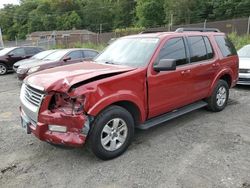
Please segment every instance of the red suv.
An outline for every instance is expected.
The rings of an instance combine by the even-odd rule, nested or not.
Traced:
[[[163,32],[137,35],[124,37],[116,40],[93,61],[61,67],[51,69],[37,73],[26,78],[22,87],[20,96],[21,102],[21,108],[22,125],[28,133],[32,133],[41,140],[51,143],[78,147],[88,141],[93,152],[101,159],[111,159],[120,155],[127,149],[132,140],[135,128],[146,129],[167,121],[194,110],[204,107],[215,112],[223,110],[227,104],[229,93],[229,89],[236,85],[238,78],[238,58],[235,48],[224,34],[214,29],[179,29],[175,32]]]

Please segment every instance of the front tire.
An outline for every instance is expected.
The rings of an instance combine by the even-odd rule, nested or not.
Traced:
[[[223,80],[219,80],[212,94],[207,100],[208,104],[207,108],[211,111],[216,112],[222,111],[226,106],[228,101],[229,95],[229,87],[227,82]]]
[[[7,66],[5,64],[1,63],[0,64],[0,75],[5,75],[7,72]]]
[[[91,149],[95,155],[99,158],[103,160],[107,160],[112,159],[119,156],[126,151],[132,140],[134,133],[134,121],[132,115],[125,109],[119,106],[110,106],[98,115],[93,123],[91,131],[89,137],[89,142]]]

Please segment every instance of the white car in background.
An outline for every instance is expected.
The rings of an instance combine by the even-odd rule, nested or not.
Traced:
[[[247,45],[243,47],[238,51],[239,59],[239,79],[238,84],[243,85],[250,85],[250,45]]]

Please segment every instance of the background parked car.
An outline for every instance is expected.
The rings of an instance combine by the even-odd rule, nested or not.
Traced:
[[[12,70],[13,69],[13,65],[14,63],[23,59],[29,58],[34,55],[42,51],[43,51],[43,49],[38,47],[14,47],[12,48],[4,48],[4,49],[0,51],[0,75],[2,75],[6,74],[8,70]]]
[[[13,70],[16,72],[19,66],[28,64],[36,62],[45,58],[49,55],[57,51],[55,50],[45,50],[47,51],[43,51],[27,59],[22,60],[17,62],[13,65]]]
[[[90,49],[65,49],[63,50],[59,50],[49,55],[45,58],[42,60],[20,66],[17,70],[17,74],[19,79],[22,80],[28,75],[33,73],[39,71],[59,66],[61,66],[80,62],[86,59],[91,59],[98,55],[98,52],[94,50]]]
[[[238,84],[245,85],[250,85],[250,45],[247,45],[243,47],[238,51],[239,59],[239,79]]]

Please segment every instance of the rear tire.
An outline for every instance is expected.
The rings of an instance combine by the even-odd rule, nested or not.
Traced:
[[[134,121],[132,115],[125,109],[119,106],[110,106],[98,115],[94,121],[89,137],[89,145],[93,153],[99,158],[103,160],[107,160],[112,159],[119,156],[126,151],[132,140],[134,133]]]
[[[5,64],[1,63],[0,64],[0,75],[5,75],[7,72],[7,66]]]
[[[207,100],[208,104],[207,109],[214,112],[218,112],[223,110],[226,106],[228,101],[229,95],[229,87],[227,82],[223,80],[219,80],[212,94]]]

